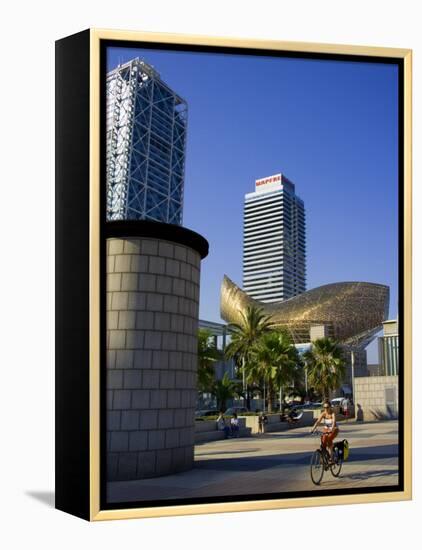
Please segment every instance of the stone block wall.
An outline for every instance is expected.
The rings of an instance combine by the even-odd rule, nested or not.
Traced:
[[[398,376],[373,376],[365,377],[355,378],[355,393],[356,419],[365,421],[382,420],[393,418],[397,418],[398,414]]]
[[[107,476],[109,481],[147,478],[187,470],[193,466],[194,415],[197,393],[197,341],[200,267],[200,254],[189,247],[159,238],[107,238],[107,419],[106,423],[107,441]]]

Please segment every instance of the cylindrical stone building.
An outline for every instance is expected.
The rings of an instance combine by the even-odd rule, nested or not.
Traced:
[[[107,251],[106,311],[107,353],[106,363],[107,413],[106,427],[107,437],[107,481],[139,479],[169,474],[190,469],[193,465],[194,435],[194,413],[197,396],[197,341],[200,275],[200,261],[208,254],[208,242],[198,234],[179,226],[147,221],[123,221],[106,223]]]

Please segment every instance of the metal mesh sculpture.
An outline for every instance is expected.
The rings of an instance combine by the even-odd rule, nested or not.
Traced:
[[[382,326],[382,322],[388,317],[389,301],[389,286],[364,282],[344,282],[334,283],[318,287],[287,300],[277,303],[265,304],[251,298],[225,275],[221,287],[221,300],[220,304],[221,316],[225,321],[240,323],[242,319],[240,313],[245,311],[249,304],[262,308],[266,314],[271,316],[275,328],[279,327],[287,330],[291,335],[295,343],[310,342],[310,327],[323,324],[327,329],[328,335],[347,347],[365,348]]]

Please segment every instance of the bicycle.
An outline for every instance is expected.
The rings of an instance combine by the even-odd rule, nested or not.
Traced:
[[[320,485],[325,471],[329,469],[334,477],[338,477],[341,471],[343,462],[343,458],[339,455],[338,450],[334,443],[333,450],[333,462],[330,461],[330,455],[328,449],[322,445],[322,438],[321,438],[320,448],[314,451],[311,457],[310,468],[311,481],[316,485]],[[313,434],[322,436],[324,433],[316,430]]]

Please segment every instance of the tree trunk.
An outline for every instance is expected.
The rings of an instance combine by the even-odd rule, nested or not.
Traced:
[[[268,412],[271,413],[273,412],[273,391],[273,387],[271,383],[269,381],[268,386]]]
[[[245,367],[246,361],[244,356],[242,356],[242,389],[245,394],[246,388],[246,376]]]
[[[246,406],[249,411],[250,409],[250,403],[251,399],[250,396],[250,390],[249,386],[247,386],[246,397]]]

